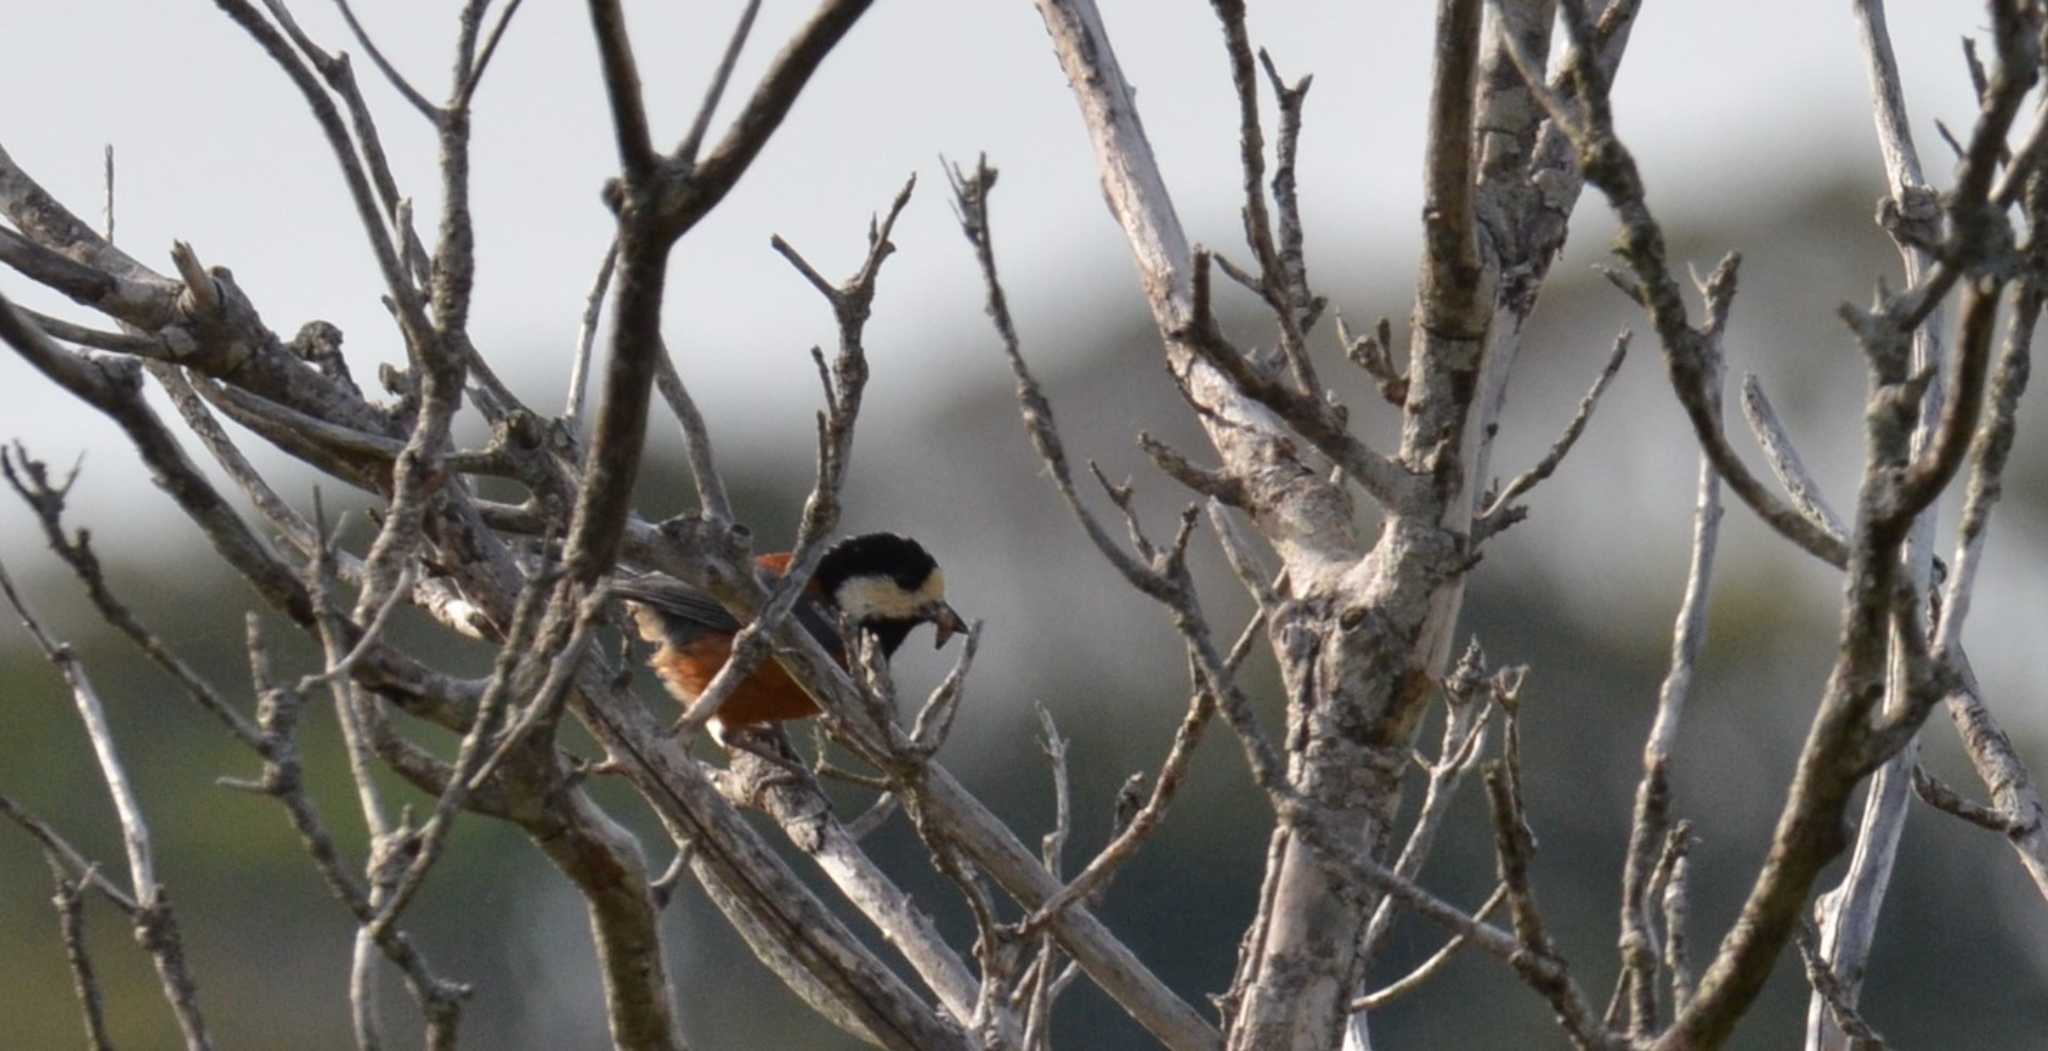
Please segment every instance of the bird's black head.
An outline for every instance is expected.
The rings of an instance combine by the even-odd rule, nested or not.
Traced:
[[[928,622],[934,624],[937,644],[942,646],[950,635],[965,628],[964,622],[946,602],[944,577],[934,558],[916,541],[896,534],[872,533],[846,538],[825,553],[815,570],[811,581],[828,605],[846,616],[856,627],[873,632],[881,641],[886,652],[893,653],[917,624]]]

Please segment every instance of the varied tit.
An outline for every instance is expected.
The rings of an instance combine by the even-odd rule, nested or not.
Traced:
[[[823,555],[793,610],[795,617],[843,667],[848,659],[836,625],[841,616],[856,629],[874,635],[886,655],[892,655],[919,624],[932,623],[937,647],[967,626],[946,600],[943,574],[934,559],[917,541],[890,533],[870,533],[842,540]],[[729,658],[740,623],[711,595],[664,576],[651,575],[615,582],[613,592],[625,600],[641,638],[659,645],[649,662],[669,692],[687,707],[704,691]],[[724,746],[735,729],[811,717],[818,707],[774,660],[767,660],[732,692],[707,724],[713,738]],[[789,553],[761,555],[756,563],[774,577],[788,569]]]

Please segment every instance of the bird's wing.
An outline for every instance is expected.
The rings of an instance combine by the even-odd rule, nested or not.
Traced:
[[[708,593],[662,575],[648,574],[639,577],[616,579],[612,586],[613,594],[660,616],[662,633],[650,634],[643,623],[641,635],[651,641],[667,641],[681,645],[705,634],[733,635],[741,629],[741,622]],[[793,611],[797,619],[836,660],[842,653],[841,640],[832,619],[811,596],[799,597]]]
[[[665,621],[681,622],[676,627],[687,627],[692,634],[713,632],[731,635],[742,627],[737,619],[709,594],[667,577],[648,575],[636,578],[615,581],[611,588],[615,595],[661,614]]]

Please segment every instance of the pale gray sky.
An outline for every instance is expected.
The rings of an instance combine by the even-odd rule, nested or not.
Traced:
[[[807,432],[809,388],[779,399],[748,384],[737,360],[798,351],[831,335],[821,304],[766,244],[779,231],[831,273],[851,267],[863,222],[913,169],[924,181],[887,274],[870,341],[941,370],[949,349],[933,337],[977,324],[981,297],[951,219],[935,158],[988,152],[1004,173],[996,206],[1003,265],[1017,287],[1056,286],[1074,274],[1125,273],[1123,249],[1102,207],[1084,136],[1036,15],[1025,1],[895,0],[878,4],[825,66],[778,136],[728,201],[677,252],[667,329],[704,401],[731,422],[781,417],[776,433]],[[9,60],[0,66],[0,143],[79,213],[98,214],[102,143],[116,145],[118,241],[133,255],[165,269],[172,238],[190,240],[209,264],[231,267],[280,334],[316,317],[342,326],[358,373],[399,356],[371,262],[323,138],[284,76],[212,4],[155,0],[20,4],[8,16]],[[1874,166],[1862,72],[1845,3],[1648,3],[1619,88],[1621,127],[1641,156],[1654,204],[1673,217],[1738,209],[1765,184],[1801,179],[1814,167]],[[588,278],[609,234],[596,191],[615,159],[582,5],[537,1],[520,12],[477,104],[475,186],[480,265],[473,333],[541,405],[552,404]],[[1315,73],[1301,172],[1314,262],[1327,273],[1407,262],[1414,250],[1430,4],[1295,1],[1254,6],[1253,33],[1289,74]],[[1194,237],[1235,244],[1235,131],[1220,43],[1208,5],[1193,0],[1105,3],[1119,52]],[[688,119],[735,5],[628,4],[655,126],[671,141]],[[1931,119],[1966,125],[1972,109],[1955,42],[1982,18],[1976,5],[1920,0],[1892,5],[1913,115],[1933,171],[1947,168]],[[56,459],[66,439],[98,450],[82,501],[100,507],[131,459],[108,444],[111,434],[10,356],[0,356],[0,421]],[[455,4],[360,0],[357,6],[387,52],[431,97],[441,95]],[[422,121],[357,60],[403,184],[426,217],[436,208],[432,142]],[[744,87],[810,5],[770,0],[737,79]],[[299,0],[300,21],[329,47],[356,52],[329,3]],[[8,294],[51,307],[19,278],[0,274]],[[19,538],[23,516],[0,511],[0,536]]]

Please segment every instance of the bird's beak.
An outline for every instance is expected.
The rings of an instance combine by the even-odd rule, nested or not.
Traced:
[[[938,602],[928,611],[926,617],[935,627],[935,648],[942,648],[954,634],[967,631],[967,625],[961,616],[947,603]]]

